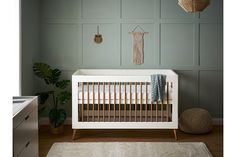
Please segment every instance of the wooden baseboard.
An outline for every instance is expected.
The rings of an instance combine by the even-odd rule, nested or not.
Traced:
[[[49,125],[49,119],[47,117],[43,117],[39,119],[39,125]],[[213,125],[223,125],[223,118],[213,118]],[[71,125],[72,123],[72,118],[70,117],[68,117],[65,122],[66,125]]]

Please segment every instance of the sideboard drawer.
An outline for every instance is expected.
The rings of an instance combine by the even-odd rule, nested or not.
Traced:
[[[24,119],[20,125],[16,128],[15,128],[13,132],[15,134],[13,135],[14,141],[14,154],[18,154],[25,146],[30,139],[36,134],[38,134],[38,113],[37,108],[30,113],[24,117]]]
[[[38,103],[37,99],[35,99],[29,103],[26,107],[14,116],[13,121],[13,127],[14,129],[18,127],[24,120],[26,116],[30,113],[36,108],[37,108],[37,103]]]
[[[18,157],[34,157],[38,155],[38,150],[37,152],[38,148],[37,149],[38,143],[37,145],[38,141],[38,135],[36,135],[38,134],[34,135],[32,139],[27,142],[24,146],[23,150],[21,152]]]

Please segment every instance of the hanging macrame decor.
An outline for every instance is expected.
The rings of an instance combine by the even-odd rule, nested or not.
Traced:
[[[144,34],[146,34],[149,32],[145,32],[139,25],[137,25],[130,34],[132,34],[133,38],[133,52],[132,56],[133,56],[132,60],[133,64],[143,64],[144,62]],[[134,31],[139,27],[142,31],[143,32],[138,32]]]
[[[201,12],[202,11],[210,4],[210,0],[178,0],[178,4],[182,7],[182,9],[189,13],[197,12]]]

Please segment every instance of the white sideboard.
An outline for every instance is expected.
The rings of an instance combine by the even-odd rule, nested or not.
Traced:
[[[31,96],[27,96],[23,97],[13,97],[13,156],[16,157],[38,157],[38,101],[37,97]]]

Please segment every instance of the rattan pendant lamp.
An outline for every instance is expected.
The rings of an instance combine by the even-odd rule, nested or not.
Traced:
[[[183,9],[187,12],[190,13],[196,12],[200,12],[204,10],[210,3],[210,0],[178,0],[178,3],[182,8]]]

